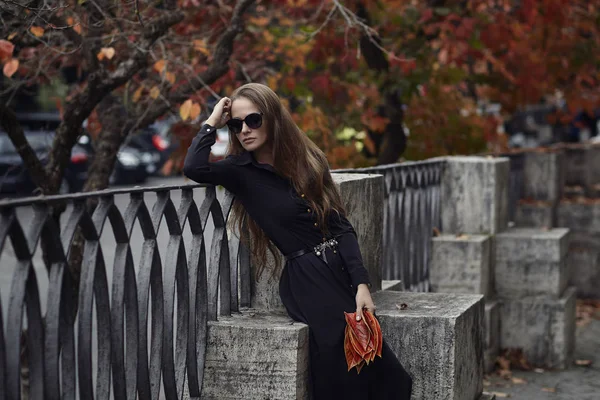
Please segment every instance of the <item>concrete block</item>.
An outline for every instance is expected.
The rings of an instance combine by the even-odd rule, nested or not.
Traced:
[[[485,308],[484,320],[485,340],[485,349],[496,349],[496,352],[499,348],[500,320],[500,303],[496,300],[490,300],[486,301]]]
[[[487,374],[491,374],[496,368],[496,361],[499,353],[499,349],[487,349],[485,350],[484,351],[484,373]]]
[[[432,257],[430,265],[430,287],[432,292],[483,294],[487,299],[493,292],[493,287],[491,279],[493,275],[491,260],[491,238],[487,235],[449,235],[445,234],[432,238]]]
[[[575,287],[569,287],[560,299],[556,299],[545,296],[535,296],[518,299],[501,299],[501,328],[500,343],[501,349],[521,349],[526,359],[532,366],[555,369],[563,369],[569,367],[572,361],[575,341],[576,293]]]
[[[564,155],[562,151],[557,150],[551,151],[538,151],[525,153],[524,171],[524,189],[523,198],[528,199],[545,201],[553,205],[557,203],[562,196],[562,190],[565,184],[564,161]]]
[[[557,211],[557,226],[568,228],[575,230],[588,232],[596,234],[600,234],[600,200],[585,199],[573,200],[564,199],[558,204]]]
[[[484,369],[485,373],[491,373],[495,368],[496,359],[499,353],[500,345],[500,303],[496,300],[488,300],[485,305],[484,324],[484,337],[485,341],[484,360]]]
[[[332,177],[338,187],[348,215],[348,219],[352,224],[358,236],[358,241],[361,251],[364,264],[369,273],[373,291],[381,290],[382,270],[382,257],[384,194],[384,183],[383,176],[378,174],[367,174],[333,173]]]
[[[546,230],[531,228],[511,228],[505,232],[495,235],[496,246],[495,267],[495,287],[497,295],[501,297],[513,297],[517,298],[530,295],[541,294],[551,295],[558,297],[562,294],[568,283],[569,273],[566,257],[568,250],[569,229],[557,228]]]
[[[556,226],[556,206],[550,204],[545,202],[528,203],[520,202],[517,207],[515,219],[516,226],[521,227],[543,227],[548,228]]]
[[[583,188],[584,194],[588,197],[593,197],[593,186],[600,182],[600,148],[598,145],[584,144],[565,144],[560,147],[564,148],[565,160],[565,183],[569,186],[578,186]]]
[[[424,399],[429,400],[445,399],[464,400],[478,399],[483,390],[484,334],[484,304],[482,295],[379,291],[373,294],[374,300],[377,305],[377,315],[387,342],[402,364],[413,378],[413,391],[412,400]],[[403,303],[408,306],[405,310],[398,306]]]
[[[577,288],[577,294],[578,298],[600,299],[600,234],[594,234],[586,232],[578,232],[576,231],[571,234],[570,246],[567,258],[567,262],[571,271],[571,278],[569,284]]]
[[[309,326],[294,322],[287,317],[263,314],[255,314],[248,311],[240,315],[235,315],[209,324],[206,361],[202,399],[309,399],[308,385],[309,373]]]
[[[502,231],[506,228],[508,221],[508,193],[510,164],[508,158],[487,158],[470,156],[468,157],[447,157],[447,162],[442,181],[441,207],[442,233],[491,234]]]
[[[402,281],[400,280],[382,280],[382,285],[381,290],[400,291],[404,290],[403,289]]]

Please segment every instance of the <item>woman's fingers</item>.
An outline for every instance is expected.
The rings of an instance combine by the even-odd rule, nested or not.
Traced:
[[[356,315],[356,320],[359,321],[362,319],[362,308],[360,305],[358,308],[357,306]]]

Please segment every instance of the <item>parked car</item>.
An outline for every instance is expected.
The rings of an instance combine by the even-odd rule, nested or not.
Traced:
[[[144,166],[147,174],[154,175],[158,173],[170,156],[174,149],[168,136],[162,135],[156,130],[150,127],[129,136],[124,146],[138,151],[141,162]]]
[[[109,179],[109,184],[114,185],[120,185],[135,184],[144,182],[148,175],[146,168],[142,160],[142,155],[140,151],[127,145],[123,145],[119,150],[113,171]],[[91,159],[95,154],[95,149],[93,145],[92,140],[88,134],[84,133],[78,140],[78,145],[84,148]]]
[[[6,132],[0,132],[0,193],[6,195],[32,195],[36,187],[31,178],[24,163]],[[75,145],[72,150],[70,161],[65,171],[65,175],[60,189],[60,193],[66,193],[80,191],[87,178],[87,171],[90,160],[89,155],[85,148],[79,145]],[[55,133],[46,131],[37,131],[25,130],[24,133],[30,145],[42,163],[46,163],[50,147]]]

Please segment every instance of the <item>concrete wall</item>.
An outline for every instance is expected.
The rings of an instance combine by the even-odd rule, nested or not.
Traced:
[[[525,151],[523,196],[517,209],[515,221],[517,227],[560,228],[569,228],[572,233],[567,261],[568,267],[571,271],[569,283],[577,288],[577,297],[600,299],[600,251],[599,247],[600,227],[600,145],[584,144],[559,144],[550,151]]]

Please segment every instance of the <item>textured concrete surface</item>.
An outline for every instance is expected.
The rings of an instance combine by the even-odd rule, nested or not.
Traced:
[[[600,200],[585,199],[581,201],[564,200],[557,206],[557,225],[572,229],[568,259],[569,268],[571,268],[571,284],[577,287],[579,297],[600,299]]]
[[[502,231],[506,228],[508,220],[508,189],[510,164],[508,158],[458,157],[448,157],[442,181],[441,206],[442,231],[443,233],[491,234]]]
[[[499,354],[500,344],[500,303],[496,300],[488,300],[485,305],[484,324],[485,342],[484,361],[486,373],[493,370],[497,355]]]
[[[570,285],[576,286],[578,298],[589,298],[600,299],[600,234],[596,234],[581,232],[572,232],[571,236],[569,252],[567,256],[567,262],[571,271]]]
[[[565,183],[564,162],[564,153],[558,152],[526,152],[523,172],[524,184],[523,198],[534,200],[539,200],[548,202],[553,205],[557,203],[562,196],[562,191]]]
[[[579,186],[583,188],[585,196],[592,197],[595,191],[593,186],[600,182],[600,147],[597,145],[572,144],[564,146],[565,162],[565,179],[566,185],[573,186]]]
[[[206,363],[202,399],[308,399],[308,328],[305,324],[296,323],[285,316],[260,314],[249,310],[240,315],[224,318],[209,324]]]
[[[446,234],[432,238],[432,257],[430,267],[430,287],[432,292],[482,294],[487,298],[493,294],[493,273],[491,259],[491,251],[492,241],[489,235],[463,235],[459,236]]]
[[[553,206],[548,203],[544,204],[526,204],[522,203],[517,206],[515,218],[516,227],[543,227],[550,228],[556,226],[556,206]]]
[[[373,174],[349,174],[343,173],[339,174],[333,173],[333,180],[338,186],[348,215],[348,219],[354,227],[358,235],[358,240],[365,266],[368,270],[372,286],[372,291],[381,290],[382,271],[381,258],[382,251],[383,229],[384,189],[383,175]]]
[[[569,277],[568,264],[566,260],[569,242],[569,230],[564,228],[558,228],[546,230],[531,228],[512,228],[495,236],[496,251],[495,262],[495,289],[498,297],[519,297],[540,294],[546,294],[558,297],[562,294],[567,285]]]
[[[555,299],[544,296],[534,296],[518,299],[501,299],[501,326],[500,345],[501,349],[522,349],[526,358],[532,365],[541,367],[563,369],[571,364],[574,346],[576,295],[575,287],[569,287],[560,299]]]
[[[382,280],[381,289],[382,290],[398,291],[402,291],[403,290],[402,281],[398,280]]]
[[[557,226],[569,228],[579,231],[593,233],[600,233],[600,201],[589,201],[589,199],[580,202],[576,200],[564,200],[560,202],[557,208]]]
[[[379,291],[373,295],[384,337],[403,365],[413,378],[413,393],[412,400],[435,400],[439,399],[468,400],[478,400],[482,392],[484,337],[484,304],[482,295]]]
[[[512,376],[521,380],[525,383],[514,384],[511,380],[504,379],[497,374],[491,374],[486,379],[483,391],[491,393],[497,392],[514,400],[599,400],[600,393],[600,314],[597,319],[592,319],[589,324],[577,327],[574,360],[591,360],[591,366],[585,367],[571,364],[567,370],[561,371],[544,370],[537,372],[512,370]]]

